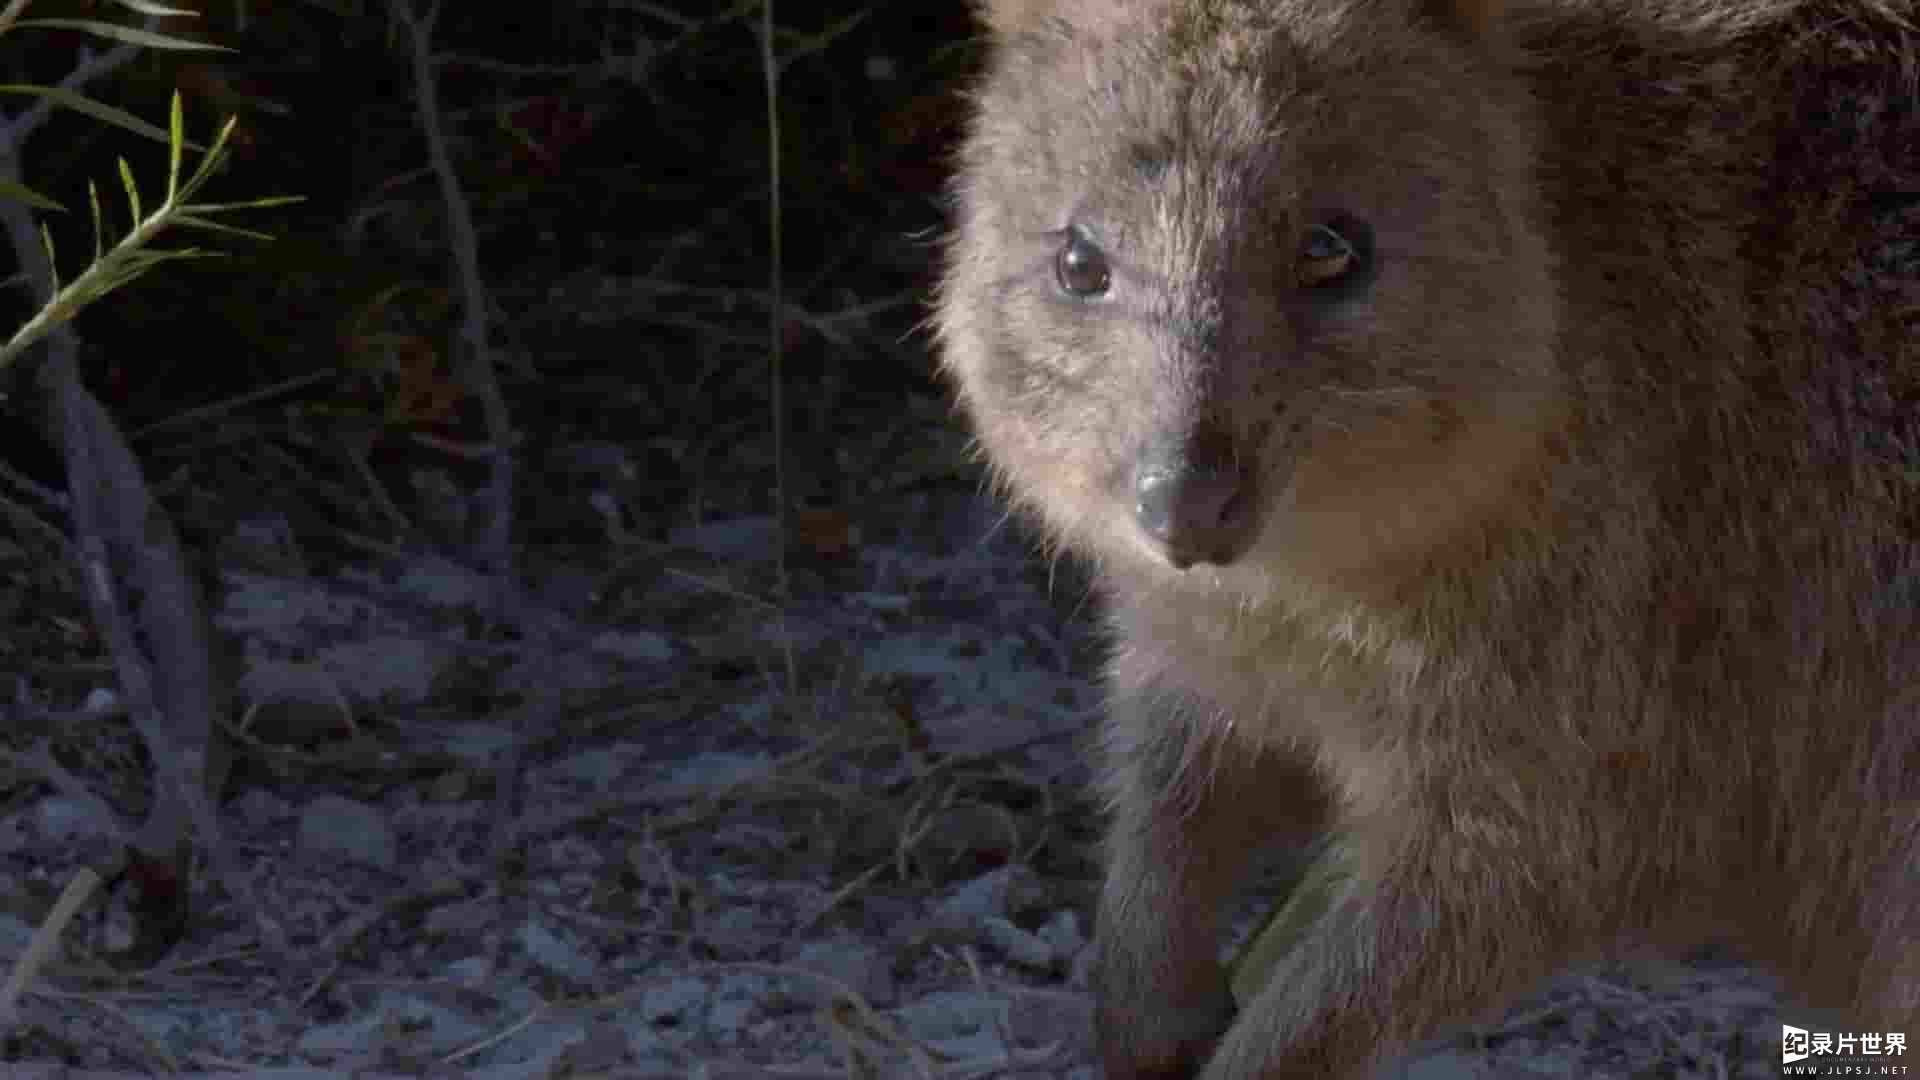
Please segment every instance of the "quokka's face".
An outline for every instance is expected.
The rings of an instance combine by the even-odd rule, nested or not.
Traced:
[[[1487,475],[1535,452],[1543,401],[1552,397],[1553,280],[1534,205],[1522,110],[1489,98],[1500,84],[1471,42],[1374,3],[1231,4],[1069,0],[997,13],[995,51],[956,177],[957,220],[936,318],[946,362],[990,460],[1014,498],[1038,512],[1065,546],[1160,574],[1196,569],[1208,584],[1252,584],[1277,572],[1330,582],[1422,558],[1405,530],[1436,501],[1505,496],[1458,489],[1459,467]]]

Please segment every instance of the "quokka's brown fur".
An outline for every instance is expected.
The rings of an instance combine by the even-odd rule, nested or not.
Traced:
[[[956,224],[936,319],[946,363],[995,472],[1059,545],[1095,562],[1115,635],[1105,774],[1114,814],[1098,935],[1099,1037],[1109,1076],[1347,1077],[1442,1027],[1484,1016],[1557,971],[1631,945],[1681,946],[1723,935],[1860,1030],[1902,1031],[1920,1045],[1920,198],[1920,12],[1906,0],[1185,0],[1182,0],[985,0],[992,54],[958,166]],[[1217,914],[1255,848],[1335,825],[1352,845],[1355,877],[1237,1019],[1217,959]]]

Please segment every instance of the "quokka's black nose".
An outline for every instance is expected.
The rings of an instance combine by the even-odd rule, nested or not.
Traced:
[[[1159,545],[1170,563],[1181,570],[1198,563],[1229,564],[1243,554],[1252,539],[1257,517],[1253,493],[1254,479],[1230,436],[1220,432],[1202,432],[1189,438],[1156,444],[1140,455],[1133,473],[1134,516],[1141,530]]]

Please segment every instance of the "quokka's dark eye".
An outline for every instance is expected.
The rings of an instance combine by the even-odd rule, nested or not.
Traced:
[[[1298,279],[1302,287],[1310,289],[1332,289],[1360,280],[1368,269],[1371,259],[1371,233],[1365,223],[1342,213],[1310,225],[1302,240],[1297,261]]]
[[[1112,273],[1107,256],[1075,227],[1064,231],[1062,242],[1054,261],[1056,278],[1061,288],[1071,296],[1089,298],[1104,295],[1111,287]]]

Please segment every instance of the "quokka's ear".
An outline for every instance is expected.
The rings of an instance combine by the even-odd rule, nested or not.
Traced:
[[[1114,38],[1121,31],[1155,15],[1164,15],[1172,0],[975,0],[976,14],[996,36],[1012,36],[1036,31],[1050,21],[1072,30],[1076,38],[1095,40]]]
[[[1485,34],[1503,13],[1506,6],[1505,0],[1422,0],[1421,6],[1429,17],[1476,37]]]

